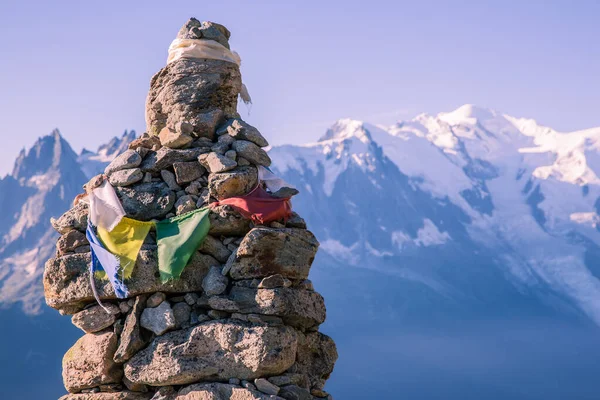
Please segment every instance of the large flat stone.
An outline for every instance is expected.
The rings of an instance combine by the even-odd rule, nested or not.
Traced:
[[[150,393],[141,393],[137,392],[123,391],[124,392],[102,393],[89,393],[71,394],[60,397],[59,400],[150,400],[154,394]]]
[[[297,360],[295,365],[288,371],[309,376],[311,388],[315,387],[321,389],[332,372],[335,364],[338,358],[337,348],[333,340],[328,336],[319,332],[311,332],[306,334],[298,333],[299,343]]]
[[[89,274],[90,252],[80,254],[72,254],[57,258],[52,258],[46,263],[43,280],[46,302],[49,306],[58,309],[67,314],[72,314],[83,309],[85,305],[95,301],[89,281]],[[212,257],[198,252],[192,258],[183,272],[180,279],[165,283],[161,283],[158,270],[156,250],[141,250],[132,277],[126,283],[131,298],[139,294],[156,292],[175,293],[196,292],[202,290],[202,282],[211,265],[218,265],[218,261]],[[113,288],[108,281],[95,278],[95,283],[99,296],[103,300],[116,299]]]
[[[209,299],[209,304],[213,309],[230,312],[237,312],[245,314],[260,314],[281,317],[286,324],[303,329],[315,327],[324,322],[326,317],[326,311],[323,298],[320,294],[311,291],[289,288],[260,289],[232,286],[228,297],[213,297]]]
[[[227,198],[246,195],[256,187],[258,180],[258,176],[257,169],[252,166],[246,166],[244,167],[238,167],[230,171],[218,173],[210,173],[209,178],[208,187],[211,195],[217,199],[222,200]]]
[[[157,338],[145,349],[139,352],[125,364],[125,376],[132,382],[154,386],[179,385],[203,381],[227,380],[234,377],[247,380],[259,377],[281,374],[293,364],[296,358],[297,334],[294,329],[284,326],[271,326],[255,325],[235,320],[208,321],[189,329],[171,332]]]
[[[239,213],[229,206],[218,206],[212,208],[209,214],[210,225],[209,234],[215,237],[224,236],[244,236],[250,229],[250,221]]]
[[[182,389],[173,397],[169,400],[247,400],[284,400],[283,398],[273,395],[268,395],[253,389],[243,388],[236,385],[233,385],[221,383],[207,383],[203,384],[199,384],[191,385]]]
[[[199,148],[185,149],[184,150],[178,149],[172,149],[164,147],[155,152],[153,150],[147,154],[139,168],[144,172],[157,172],[172,167],[175,162],[188,162],[196,160],[201,154],[211,151],[208,149]]]
[[[128,187],[119,187],[115,188],[117,194],[128,217],[138,220],[147,221],[154,219],[162,219],[173,209],[176,199],[175,193],[169,188],[167,184],[160,182],[152,182],[138,184]]]
[[[243,239],[237,251],[236,258],[231,267],[230,276],[235,279],[246,279],[264,277],[277,274],[293,279],[306,279],[318,248],[319,244],[314,235],[309,231],[302,229],[284,228],[278,229],[259,227],[251,230]]]
[[[63,370],[63,382],[67,391],[74,393],[101,385],[120,382],[123,374],[122,368],[113,361],[113,357],[117,347],[117,337],[113,332],[109,331],[103,333],[87,334],[78,340],[67,352],[64,356],[62,364]]]

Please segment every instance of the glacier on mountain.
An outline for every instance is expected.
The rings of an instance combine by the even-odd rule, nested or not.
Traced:
[[[465,289],[442,269],[453,269],[452,265],[423,268],[424,260],[415,257],[435,246],[440,253],[462,251],[474,254],[470,262],[489,269],[496,268],[518,293],[524,286],[534,292],[540,287],[549,288],[566,303],[574,304],[600,325],[600,282],[595,274],[598,260],[589,256],[597,253],[600,236],[597,224],[600,197],[598,151],[600,128],[567,133],[558,132],[527,119],[516,118],[472,105],[465,105],[452,112],[433,115],[421,114],[412,120],[385,127],[347,119],[336,122],[318,142],[300,146],[278,146],[269,151],[277,172],[299,187],[310,187],[311,191],[300,201],[301,213],[307,210],[309,220],[318,220],[323,228],[317,235],[324,244],[323,249],[333,257],[354,266],[372,267],[379,262],[371,257],[386,258],[384,270],[405,270],[463,294]],[[338,209],[329,214],[308,204],[334,203]],[[469,275],[475,272],[472,265],[464,265],[452,273]],[[342,213],[363,222],[356,225],[341,217]],[[344,233],[331,228],[341,224],[347,225]],[[382,224],[369,224],[373,217],[386,222]],[[357,207],[356,199],[369,199]],[[397,191],[393,187],[404,179]]]

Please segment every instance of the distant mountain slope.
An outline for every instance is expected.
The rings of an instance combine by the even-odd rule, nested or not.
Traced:
[[[3,211],[0,215],[0,305],[7,306],[20,303],[27,313],[35,314],[39,312],[44,301],[41,280],[44,262],[54,253],[57,235],[51,227],[50,218],[59,216],[68,209],[75,196],[82,192],[82,186],[90,176],[103,170],[110,160],[126,148],[129,142],[135,138],[135,131],[125,132],[121,138],[113,138],[109,144],[100,147],[96,154],[85,150],[79,157],[60,134],[59,130],[54,130],[50,135],[42,137],[28,150],[22,151],[15,162],[13,172],[0,180],[0,206]]]
[[[322,244],[322,249],[338,262],[356,267],[372,269],[399,277],[426,290],[416,299],[409,290],[401,301],[418,309],[437,297],[436,304],[457,303],[458,309],[476,309],[482,305],[508,309],[517,302],[520,310],[540,307],[576,315],[582,313],[600,324],[600,282],[597,278],[600,236],[598,225],[600,157],[600,128],[570,133],[560,133],[529,120],[513,118],[491,110],[466,105],[454,111],[433,116],[423,114],[414,119],[384,128],[353,120],[340,120],[316,143],[299,146],[278,146],[269,151],[276,171],[298,186],[302,193],[294,204],[309,221]]]

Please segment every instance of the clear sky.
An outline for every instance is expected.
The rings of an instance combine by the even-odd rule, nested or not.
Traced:
[[[83,147],[92,149],[128,128],[144,132],[144,103],[151,76],[165,64],[168,45],[189,16],[224,23],[232,32],[231,45],[243,58],[242,73],[254,102],[249,114],[240,106],[242,117],[259,128],[272,144],[314,142],[335,119],[347,117],[388,124],[424,112],[450,111],[467,102],[493,108],[512,115],[533,118],[558,130],[573,130],[600,125],[600,2],[546,0],[508,1],[378,1],[327,0],[279,1],[152,1],[50,1],[4,0],[0,2],[0,115],[1,121],[0,176],[10,171],[18,151],[57,126],[77,152]]]

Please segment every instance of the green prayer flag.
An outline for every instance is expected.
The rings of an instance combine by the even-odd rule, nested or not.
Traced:
[[[191,257],[201,244],[208,233],[210,225],[208,216],[209,212],[208,206],[191,212],[167,219],[162,221],[156,222],[156,227],[158,250],[158,262],[161,281],[164,282],[174,279],[178,279]]]

